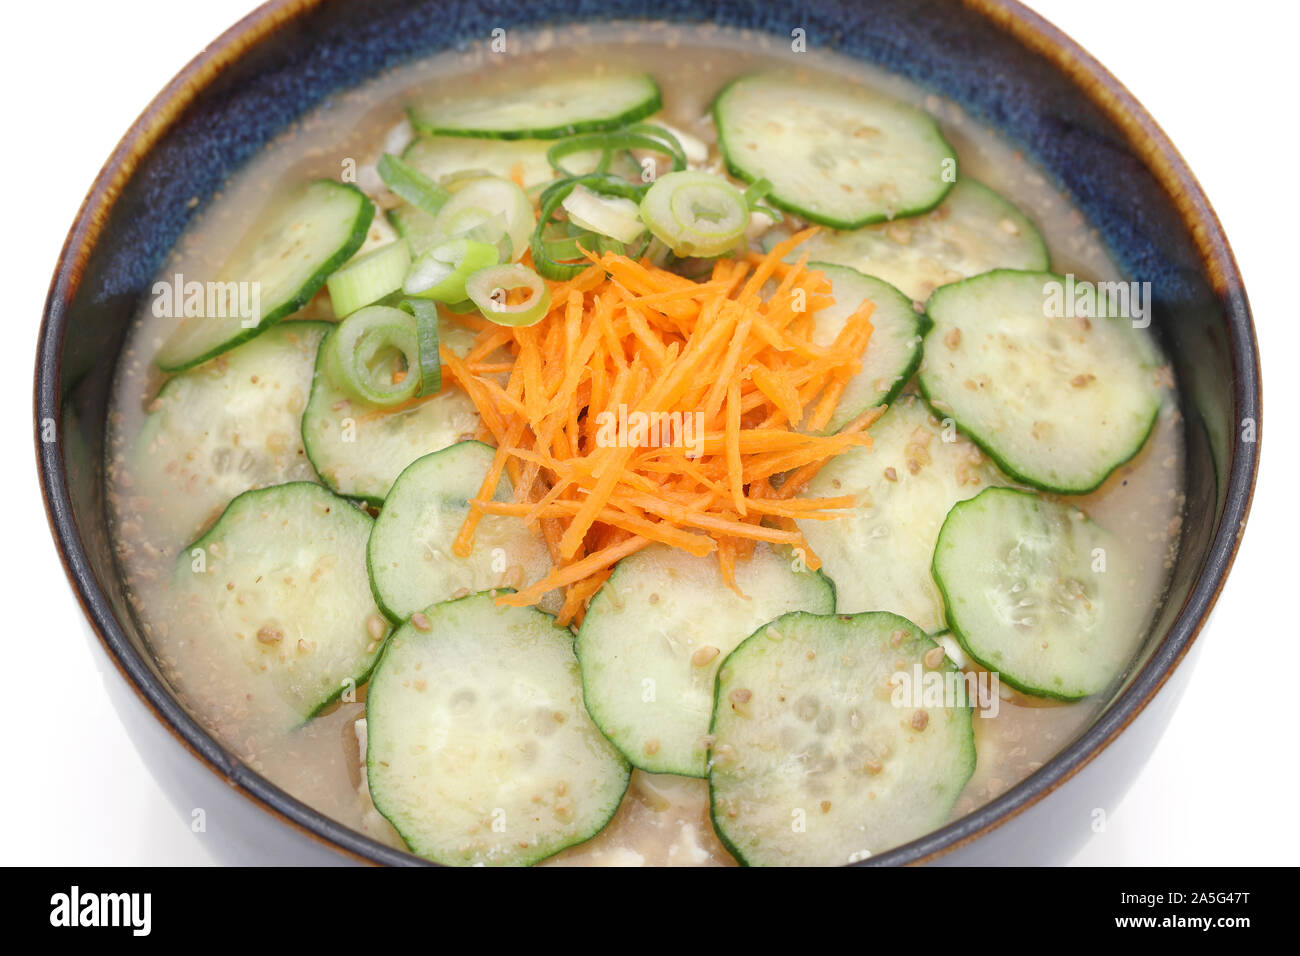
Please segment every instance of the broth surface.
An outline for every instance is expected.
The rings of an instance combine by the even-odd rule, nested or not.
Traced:
[[[807,73],[848,76],[895,97],[921,105],[935,116],[960,157],[961,169],[1013,201],[1039,226],[1050,249],[1053,271],[1096,280],[1121,279],[1097,232],[1030,162],[957,106],[872,67],[818,50],[796,55],[782,39],[721,28],[640,24],[567,28],[507,36],[508,54],[494,54],[483,45],[414,62],[331,99],[288,130],[230,180],[184,235],[160,274],[211,275],[229,255],[258,209],[279,192],[309,177],[337,178],[351,163],[359,170],[362,189],[379,154],[403,145],[393,138],[408,103],[431,94],[450,97],[531,83],[548,72],[572,67],[638,69],[653,73],[664,91],[665,121],[712,144],[715,138],[707,109],[714,93],[735,75],[775,66]],[[177,556],[200,529],[177,529],[165,501],[139,495],[127,454],[164,377],[151,362],[173,320],[156,318],[146,302],[120,361],[109,438],[110,513],[120,560],[139,620],[165,674],[199,720],[248,764],[291,794],[341,822],[397,847],[402,841],[371,804],[363,780],[364,699],[341,705],[289,733],[270,727],[203,650],[203,635],[193,632],[167,585]],[[1177,543],[1183,505],[1181,417],[1170,396],[1144,449],[1093,494],[1073,500],[1098,522],[1123,537],[1139,569],[1132,600],[1152,618],[1161,601]],[[715,837],[709,819],[706,781],[635,773],[616,819],[599,836],[548,861],[557,865],[714,865],[732,862]],[[1040,767],[1093,721],[1104,704],[1095,699],[1065,704],[1028,699],[1004,690],[997,717],[974,717],[978,766],[953,812],[960,817],[1005,791]],[[292,478],[315,479],[304,456]]]

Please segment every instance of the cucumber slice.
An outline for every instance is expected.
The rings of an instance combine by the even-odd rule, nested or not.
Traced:
[[[460,388],[448,387],[416,404],[389,410],[355,401],[333,382],[323,365],[330,337],[321,343],[307,407],[302,419],[302,437],[307,456],[324,484],[337,493],[381,505],[395,480],[407,466],[423,456],[475,435],[481,421],[470,398]],[[440,328],[440,341],[447,341]]]
[[[990,488],[951,509],[938,537],[932,572],[946,600],[951,631],[968,654],[1011,686],[1031,695],[1072,700],[1105,690],[1122,671],[1137,646],[1145,603],[1121,542],[1074,507],[1014,489]]]
[[[875,222],[918,214],[937,206],[953,185],[944,170],[955,172],[955,153],[932,118],[920,109],[841,82],[835,85],[802,83],[785,76],[762,74],[736,79],[718,95],[713,110],[721,148],[731,173],[751,183],[764,178],[773,184],[767,200],[775,206],[836,229],[855,229]]]
[[[163,385],[152,405],[129,456],[136,493],[149,499],[163,522],[163,538],[176,546],[192,540],[215,520],[234,496],[253,488],[316,477],[301,445],[300,422],[310,389],[317,348],[330,326],[323,322],[295,321],[281,324],[210,363],[179,374]]]
[[[857,505],[842,517],[828,521],[805,520],[798,523],[813,551],[822,561],[821,571],[835,582],[838,613],[888,610],[899,613],[931,632],[944,626],[943,601],[930,576],[930,566],[937,534],[953,504],[1003,480],[981,452],[954,429],[937,424],[923,404],[909,395],[890,408],[870,431],[873,447],[853,449],[829,461],[803,492],[808,496],[856,495]]]
[[[413,107],[410,111],[411,122],[417,130],[432,135],[506,139],[554,139],[578,133],[615,129],[655,113],[662,105],[660,90],[652,77],[644,73],[612,72],[597,76],[589,75],[556,78],[507,91],[476,97],[465,97]]]
[[[926,329],[925,317],[917,313],[909,299],[886,282],[843,266],[817,262],[809,267],[823,271],[832,282],[835,304],[816,313],[812,338],[816,344],[825,347],[832,345],[849,317],[868,299],[875,305],[870,320],[874,328],[859,372],[847,383],[835,412],[824,430],[827,434],[837,432],[870,408],[893,401],[914,374],[922,359],[921,341]]]
[[[1113,470],[1139,452],[1155,422],[1162,401],[1154,373],[1159,361],[1151,342],[1126,319],[1048,317],[1048,288],[1064,288],[1068,280],[1050,273],[998,270],[938,289],[926,307],[934,326],[927,334],[919,385],[931,405],[949,416],[1012,477],[1028,485],[1062,494],[1084,494],[1097,488]]]
[[[186,624],[198,640],[213,643],[205,650],[231,668],[249,706],[275,713],[283,730],[303,723],[346,689],[365,681],[389,628],[369,593],[365,567],[365,547],[373,524],[368,515],[313,482],[294,482],[246,492],[234,499],[213,528],[187,548],[178,559],[174,582],[186,613]]]
[[[653,545],[621,561],[590,604],[575,646],[582,668],[585,702],[595,722],[634,765],[649,772],[701,777],[706,773],[706,737],[711,713],[714,676],[723,658],[758,626],[792,609],[831,613],[835,600],[830,583],[816,572],[797,571],[788,556],[759,544],[750,560],[737,563],[736,580],[746,597],[742,598],[725,585],[714,557],[698,557],[665,546]]]
[[[460,173],[475,171],[513,180],[515,169],[520,170],[523,188],[529,189],[552,180],[556,175],[547,158],[547,152],[554,143],[546,140],[521,140],[479,139],[456,136],[418,136],[401,155],[403,159],[437,183]]]
[[[449,865],[529,865],[599,833],[616,811],[629,782],[630,769],[583,710],[579,675],[569,633],[536,609],[497,606],[490,591],[435,605],[393,634],[369,684],[367,698],[367,774],[372,800],[416,854]]]
[[[812,259],[844,265],[889,282],[913,300],[924,302],[937,287],[997,268],[1039,271],[1049,268],[1049,254],[1038,228],[1018,209],[986,186],[964,177],[956,183],[940,205],[924,215],[897,222],[844,232],[822,232],[801,245],[799,254],[807,252]]]
[[[221,284],[248,283],[250,302],[255,292],[261,314],[246,319],[237,314],[186,317],[159,350],[155,364],[167,371],[178,371],[199,364],[251,338],[303,307],[336,269],[343,265],[364,243],[375,210],[371,201],[354,186],[319,179],[298,190],[289,201],[265,215],[243,240],[233,257],[220,269]],[[227,304],[220,312],[239,312]]]
[[[367,555],[372,587],[381,608],[394,620],[403,620],[428,605],[496,587],[520,588],[550,572],[551,562],[544,539],[515,516],[482,515],[476,530],[474,552],[466,559],[453,554],[451,547],[469,511],[468,500],[477,496],[494,457],[494,449],[478,441],[465,441],[419,459],[404,470],[390,490],[370,538]],[[503,475],[494,499],[503,502],[511,498],[509,479]]]
[[[746,865],[823,866],[848,864],[907,842],[946,822],[976,763],[971,707],[962,696],[925,695],[922,707],[914,674],[942,675],[922,682],[957,682],[958,671],[944,656],[929,654],[938,646],[910,621],[887,612],[827,617],[793,612],[761,628],[729,655],[718,675],[710,757],[710,806],[716,832],[733,855]]]

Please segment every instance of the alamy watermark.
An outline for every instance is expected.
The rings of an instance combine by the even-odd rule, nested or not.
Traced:
[[[259,282],[186,281],[182,273],[175,273],[170,280],[156,281],[151,289],[154,299],[152,307],[153,315],[159,318],[213,318],[217,319],[238,318],[242,328],[253,328],[261,323],[261,291]]]
[[[133,936],[148,936],[151,931],[151,894],[147,892],[98,893],[82,892],[79,886],[73,885],[68,893],[55,893],[50,900],[51,910],[49,920],[52,927],[108,927],[131,928]]]
[[[973,707],[981,718],[996,718],[1000,707],[1001,687],[998,673],[990,671],[926,670],[917,662],[910,671],[897,671],[890,677],[891,703],[896,708],[916,709],[918,714],[924,714],[928,708],[946,708]]]
[[[1073,274],[1067,274],[1062,281],[1052,280],[1044,283],[1042,290],[1044,297],[1044,316],[1051,318],[1091,319],[1096,318],[1120,318],[1129,320],[1134,328],[1146,329],[1151,323],[1151,283],[1131,281],[1097,282],[1076,279]]]
[[[601,447],[633,447],[644,448],[673,447],[687,449],[687,458],[700,458],[704,452],[704,412],[657,412],[629,411],[626,404],[619,404],[617,411],[605,410],[596,415],[596,444]]]

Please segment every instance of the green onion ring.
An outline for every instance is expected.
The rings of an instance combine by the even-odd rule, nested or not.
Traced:
[[[397,156],[385,153],[378,162],[377,170],[381,178],[391,191],[413,205],[427,213],[436,216],[443,206],[452,196],[451,192]]]
[[[388,306],[370,306],[353,313],[333,330],[326,342],[325,371],[335,385],[352,398],[381,407],[396,405],[414,396],[421,387],[419,374],[419,343],[415,320],[411,314]],[[395,351],[400,356],[401,366],[394,363],[389,355]],[[405,373],[398,382],[394,380],[398,373]]]
[[[407,296],[444,302],[458,302],[466,299],[465,282],[471,274],[499,262],[497,247],[486,242],[468,238],[458,238],[439,243],[419,256],[408,270],[402,288]]]
[[[438,308],[434,303],[423,299],[408,299],[398,307],[415,318],[419,357],[420,381],[418,393],[421,397],[439,392],[442,385],[441,359],[439,353]]]
[[[674,171],[685,170],[687,162],[680,143],[672,133],[656,125],[641,123],[618,131],[577,135],[557,143],[548,150],[547,158],[552,167],[563,176],[570,177],[576,175],[562,164],[562,159],[577,153],[598,150],[602,150],[602,158],[594,172],[598,174],[607,172],[614,152],[621,150],[642,149],[659,153],[669,157]]]
[[[722,177],[700,172],[672,172],[662,177],[647,190],[641,205],[641,217],[654,235],[670,247],[680,257],[710,257],[724,254],[734,249],[743,236],[749,217],[749,206],[742,192]]]
[[[519,327],[533,325],[545,317],[550,305],[550,293],[540,275],[525,267],[515,263],[482,269],[471,276],[466,284],[467,293],[484,317],[500,325]],[[531,293],[525,302],[513,306],[506,303],[505,294],[513,290],[527,288]]]
[[[636,185],[609,174],[594,173],[560,180],[552,184],[541,194],[538,218],[530,243],[534,266],[541,275],[553,280],[564,280],[572,278],[587,269],[587,261],[571,262],[560,261],[548,254],[547,243],[553,240],[544,233],[548,225],[554,225],[552,217],[568,195],[580,184],[599,194],[626,198],[640,203],[649,187]],[[592,244],[582,243],[583,248],[594,250],[594,238]]]

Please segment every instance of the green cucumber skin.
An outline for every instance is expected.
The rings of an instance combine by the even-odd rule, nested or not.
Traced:
[[[406,620],[385,604],[375,579],[373,559],[373,550],[369,543],[366,550],[366,560],[367,576],[370,582],[371,591],[377,606],[387,619],[394,624],[401,624]],[[406,466],[394,482],[394,488],[403,476],[428,456],[424,456],[417,459]],[[490,450],[495,451],[491,446],[479,441],[471,439],[468,441]],[[512,590],[508,588],[496,589],[503,592]],[[433,452],[429,454],[437,454],[440,452]]]
[[[414,108],[409,108],[407,114],[413,128],[422,133],[434,136],[451,136],[480,139],[517,140],[529,139],[546,140],[558,139],[582,133],[611,131],[646,118],[662,109],[662,92],[655,83],[653,95],[641,103],[619,115],[611,118],[576,122],[560,126],[503,130],[464,129],[444,127],[422,121]]]
[[[247,490],[234,497],[211,528],[180,551],[180,561],[185,562],[193,548],[206,548],[208,540],[220,529],[222,517],[239,501],[247,497],[262,496],[270,492],[278,492],[299,487],[324,491],[338,499],[340,503],[354,510],[373,527],[373,518],[353,505],[352,500],[338,495],[318,484],[306,481],[295,481]],[[360,687],[368,681],[383,653],[393,629],[389,628],[378,652],[374,654],[363,672],[352,676],[354,687]],[[344,693],[342,682],[330,697],[323,700],[302,719],[295,729],[304,727],[335,703]]]
[[[882,615],[894,618],[900,628],[910,631],[919,639],[929,640],[934,647],[940,646],[924,630],[905,618],[887,611],[869,611],[846,615],[818,615],[805,611],[791,611],[760,627],[732,650],[719,668],[715,677],[713,714],[708,732],[712,735],[716,732],[720,701],[722,675],[728,660],[768,628],[780,622],[805,618],[835,617],[846,622],[858,617]],[[715,798],[715,788],[709,787],[709,810],[710,822],[718,840],[741,867],[755,866],[727,836],[718,822],[719,807]],[[973,775],[977,764],[977,751],[974,740],[973,723],[974,707],[969,704],[962,708],[967,711],[972,723],[971,733],[966,740],[965,755],[967,759],[963,788]],[[945,656],[945,664],[949,667],[956,667]],[[712,764],[712,747],[708,753],[708,763]]]
[[[856,220],[839,219],[810,212],[773,194],[766,196],[764,201],[783,211],[799,216],[812,223],[843,231],[848,231],[879,223],[901,219],[926,213],[940,205],[951,189],[960,173],[959,166],[954,166],[956,171],[953,180],[929,203],[899,211],[892,216],[881,214]],[[711,109],[711,114],[718,133],[718,143],[729,174],[750,185],[758,179],[730,160],[730,152],[727,148],[720,113],[720,107],[727,92],[735,85],[748,77],[743,75],[732,80],[715,96]],[[958,162],[957,153],[932,119],[934,136],[945,146],[954,163]]]
[[[1067,496],[1078,496],[1090,494],[1100,488],[1112,474],[1139,454],[1151,436],[1159,417],[1161,403],[1157,402],[1153,407],[1148,424],[1140,439],[1126,456],[1119,460],[1094,483],[1077,487],[1056,486],[1022,472],[1004,458],[987,438],[958,421],[950,412],[937,407],[927,388],[924,375],[918,375],[916,380],[919,393],[937,419],[953,421],[959,431],[979,447],[1008,478],[1023,485],[1052,494]],[[1000,274],[1024,274],[1022,270],[997,269],[936,289],[930,300],[944,291],[956,288],[965,282]],[[928,315],[929,303],[927,303],[926,320],[928,324],[922,344],[922,356],[935,323]]]
[[[587,672],[579,668],[582,675],[583,703],[594,724],[631,766],[644,772],[669,774],[696,779],[708,779],[707,763],[704,771],[696,772],[674,765],[669,765],[648,760],[646,755],[630,752],[606,731],[599,706],[593,709],[589,702],[589,682]],[[819,569],[806,572],[816,577],[823,587],[828,601],[827,606],[828,612],[833,612],[836,605],[836,590],[834,581]],[[768,625],[764,624],[757,629],[761,630]],[[812,613],[806,612],[787,612],[789,613]],[[575,635],[575,649],[577,640]]]
[[[374,204],[356,185],[325,180],[333,185],[355,192],[361,200],[351,234],[345,244],[319,268],[290,300],[263,316],[258,325],[244,330],[220,345],[192,359],[168,365],[158,362],[158,366],[162,371],[170,373],[180,372],[204,363],[255,337],[305,306],[324,285],[329,276],[349,260],[365,241],[375,213]]]
[[[321,484],[335,494],[348,500],[379,508],[383,505],[383,498],[372,496],[355,496],[343,495],[321,472],[319,463],[313,454],[312,443],[309,439],[308,433],[307,410],[310,406],[310,393],[300,426],[300,432],[306,457],[316,472]],[[324,368],[325,347],[333,330],[322,339],[318,349],[313,378],[327,374]],[[369,578],[369,567],[367,571]]]
[[[947,588],[937,566],[938,552],[938,542],[942,540],[949,522],[958,510],[977,500],[987,491],[997,490],[1001,492],[1037,497],[1033,492],[992,486],[974,497],[957,503],[953,506],[940,529],[936,542],[935,556],[931,564],[931,575],[945,604],[947,629],[970,658],[981,667],[998,675],[999,681],[1022,693],[1035,697],[1070,702],[1086,699],[1090,694],[1067,694],[1034,686],[1009,674],[975,650],[974,646],[951,609],[953,605]]]
[[[693,779],[708,779],[707,761],[705,771],[697,773],[678,767],[669,767],[665,765],[651,765],[644,755],[629,753],[622,745],[606,732],[601,720],[588,704],[587,690],[588,682],[584,677],[583,684],[583,697],[584,707],[599,730],[631,766],[646,773],[670,774]],[[812,573],[819,577],[825,584],[830,598],[830,608],[834,609],[835,593],[834,581],[818,570]],[[755,631],[761,630],[769,625],[764,624]],[[715,676],[715,708],[717,690]],[[788,612],[797,614],[810,612]]]
[[[615,804],[610,816],[606,819],[592,832],[577,838],[572,842],[550,853],[531,861],[525,865],[530,866],[535,865],[576,846],[595,838],[605,829],[617,814],[629,789],[632,769],[631,765],[624,758],[624,784],[618,800]],[[391,644],[386,640],[376,655],[366,679],[376,672],[390,650]],[[496,594],[513,592],[512,588],[502,588],[487,592],[481,592],[464,596],[444,603],[450,604],[482,597],[484,593]],[[386,819],[410,849],[410,843],[397,825],[379,806],[375,804],[376,811]],[[375,779],[372,761],[373,748],[367,746],[367,758],[366,763],[367,781]],[[556,627],[556,631],[563,631],[571,637],[571,633],[562,628]],[[621,755],[621,751],[615,746],[615,751]]]
[[[888,392],[872,405],[859,411],[859,415],[873,408],[883,406],[888,407],[893,405],[910,381],[914,378],[924,359],[924,339],[934,324],[927,314],[916,312],[913,308],[912,312],[915,316],[914,333],[920,340],[911,359],[901,372],[895,383]],[[903,299],[907,298],[900,290],[884,280],[848,266],[831,263],[809,262],[807,266],[810,270],[814,268],[846,269],[878,282],[897,293]],[[836,433],[827,428],[822,434],[828,435]]]

